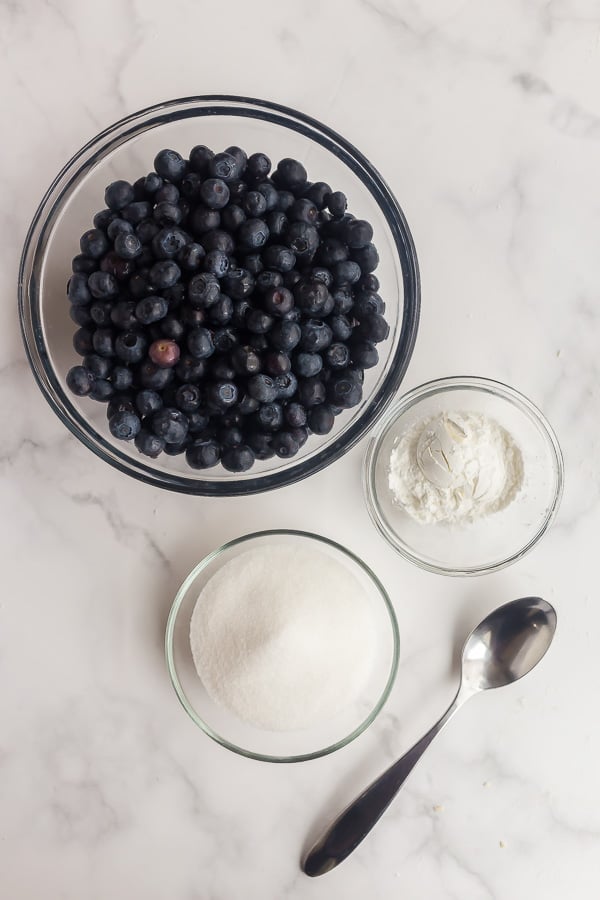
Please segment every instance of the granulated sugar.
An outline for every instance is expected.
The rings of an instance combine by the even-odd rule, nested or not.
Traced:
[[[195,667],[210,697],[250,724],[276,731],[302,729],[326,720],[358,698],[368,679],[375,652],[375,630],[367,593],[354,575],[341,563],[319,550],[276,545],[248,550],[226,564],[207,582],[200,594],[191,619],[190,640]]]

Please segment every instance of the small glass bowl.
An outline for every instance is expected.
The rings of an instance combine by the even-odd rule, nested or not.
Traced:
[[[385,539],[404,557],[422,568],[436,573],[455,576],[484,574],[501,569],[517,561],[533,548],[548,528],[557,511],[562,493],[564,472],[562,454],[555,434],[540,410],[519,392],[499,382],[475,377],[455,377],[432,381],[412,390],[390,408],[368,445],[363,471],[365,497],[372,520]],[[524,474],[523,486],[512,502],[504,509],[466,524],[421,524],[393,500],[388,483],[390,455],[397,441],[414,423],[431,418],[442,412],[476,412],[493,419],[511,435],[522,454]]]
[[[190,717],[209,737],[228,749],[248,758],[277,763],[306,761],[326,755],[345,746],[361,734],[374,720],[387,700],[395,679],[399,657],[399,637],[397,621],[389,596],[376,575],[361,559],[342,546],[326,538],[306,532],[289,530],[272,530],[248,534],[225,544],[205,557],[190,573],[178,591],[171,609],[166,627],[165,646],[168,671],[179,700]],[[371,607],[376,639],[377,653],[368,682],[361,697],[319,727],[285,732],[264,730],[245,723],[209,697],[196,671],[190,645],[190,621],[198,596],[209,579],[226,563],[250,549],[273,547],[282,545],[305,548],[324,553],[347,568],[363,587]]]
[[[25,242],[19,274],[19,310],[26,353],[41,391],[66,427],[97,456],[126,474],[151,485],[189,494],[216,496],[246,495],[295,483],[337,460],[373,427],[394,397],[406,372],[416,338],[420,303],[420,284],[416,253],[406,219],[390,189],[369,161],[344,138],[314,119],[275,103],[234,96],[212,95],[169,101],[134,113],[97,135],[68,162],[47,191],[34,217]],[[257,461],[247,473],[230,473],[221,466],[199,471],[189,467],[184,456],[161,455],[156,461],[141,455],[133,445],[113,438],[108,427],[105,404],[72,395],[65,387],[67,370],[80,361],[71,344],[76,327],[70,319],[66,290],[72,257],[78,252],[80,235],[91,226],[92,215],[103,206],[104,188],[113,180],[123,178],[134,180],[151,169],[155,155],[164,146],[187,152],[199,142],[218,149],[237,144],[252,152],[265,151],[273,161],[290,155],[304,162],[311,178],[322,178],[346,193],[352,213],[371,222],[380,256],[377,274],[390,328],[389,337],[378,346],[380,364],[366,371],[361,404],[338,415],[328,435],[313,434],[293,458]]]

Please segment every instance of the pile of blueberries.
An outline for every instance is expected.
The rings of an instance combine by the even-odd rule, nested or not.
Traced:
[[[189,466],[200,470],[220,463],[230,472],[246,472],[257,459],[293,457],[311,434],[325,435],[333,428],[335,416],[361,402],[364,370],[378,363],[377,345],[390,334],[375,272],[378,262],[371,224],[348,214],[346,197],[323,182],[309,183],[304,165],[290,158],[282,159],[271,173],[271,162],[263,152],[249,155],[236,146],[216,154],[204,146],[195,146],[187,159],[169,148],[157,153],[153,172],[132,184],[121,180],[110,183],[105,192],[106,208],[95,215],[92,229],[83,234],[68,285],[71,318],[79,327],[72,341],[83,362],[69,370],[66,381],[72,393],[106,402],[109,428],[114,437],[131,442],[147,457],[185,453]]]

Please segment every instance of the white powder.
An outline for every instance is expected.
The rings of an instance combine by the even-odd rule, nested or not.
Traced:
[[[298,730],[328,719],[357,698],[366,684],[375,654],[375,630],[368,597],[358,580],[344,565],[322,552],[276,544],[269,548],[248,550],[223,566],[206,584],[200,594],[191,619],[190,642],[195,667],[210,697],[252,725],[273,730]]]
[[[413,518],[423,523],[454,523],[471,521],[503,509],[514,499],[522,486],[523,466],[521,453],[508,432],[492,419],[477,413],[456,412],[442,414],[413,425],[396,443],[390,457],[389,486],[393,497]]]

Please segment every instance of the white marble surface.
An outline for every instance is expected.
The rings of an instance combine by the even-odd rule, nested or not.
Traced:
[[[597,899],[600,847],[599,603],[596,595],[599,509],[600,241],[600,9],[596,0],[508,0],[502,3],[449,0],[336,0],[289,4],[266,0],[212,4],[191,0],[106,2],[0,2],[0,28],[3,137],[0,146],[1,419],[0,440],[3,582],[0,597],[0,894],[11,900],[268,900],[413,898],[475,900]],[[256,498],[219,502],[173,495],[133,482],[97,460],[63,429],[32,382],[18,332],[15,283],[18,259],[27,226],[43,191],[67,158],[97,131],[127,113],[166,98],[212,92],[236,93],[279,100],[328,122],[368,154],[393,187],[411,223],[422,268],[423,306],[419,337],[405,386],[448,374],[473,373],[505,380],[529,395],[549,415],[563,445],[567,470],[565,498],[557,522],[538,548],[519,564],[490,578],[452,580],[421,572],[398,559],[376,534],[364,509],[358,482],[363,445],[341,463],[298,486]],[[277,526],[316,528],[363,553],[393,592],[404,645],[396,689],[379,723],[347,749],[328,758],[289,768],[239,759],[203,737],[180,709],[167,682],[161,638],[171,597],[188,569],[208,550],[243,531]],[[452,659],[466,630],[495,604],[531,592],[555,602],[560,620],[555,645],[535,673],[513,688],[471,701],[431,750],[367,843],[337,871],[313,882],[300,873],[297,860],[308,835],[435,719],[453,691]]]

